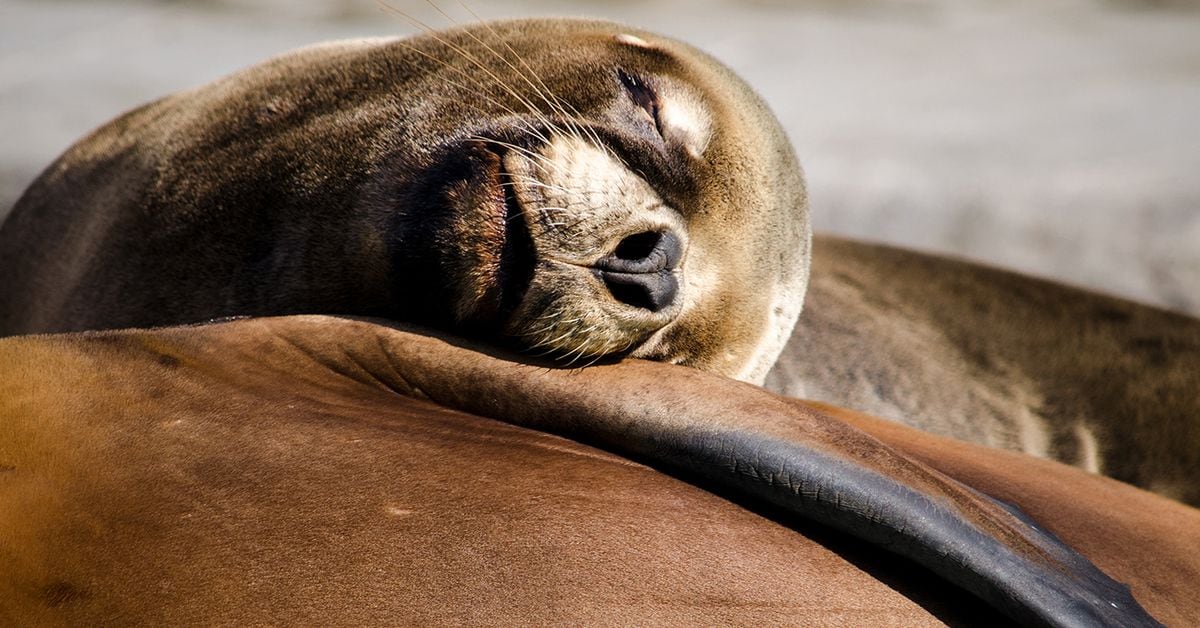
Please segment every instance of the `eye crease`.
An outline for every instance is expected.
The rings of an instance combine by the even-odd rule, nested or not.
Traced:
[[[652,88],[636,77],[618,68],[617,72],[620,80],[633,102],[647,113],[653,122],[657,133],[665,138],[659,114],[659,103],[657,95]]]

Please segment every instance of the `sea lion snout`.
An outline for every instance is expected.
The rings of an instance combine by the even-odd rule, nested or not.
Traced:
[[[616,300],[631,306],[659,312],[672,304],[678,292],[678,281],[674,272],[682,256],[683,246],[681,239],[670,231],[647,231],[634,234],[622,239],[612,254],[600,259],[595,265],[595,272]]]
[[[691,238],[685,216],[661,196],[653,183],[629,165],[613,147],[595,137],[568,127],[548,133],[547,141],[528,149],[506,151],[501,161],[519,225],[528,232],[534,261],[532,276],[517,305],[506,321],[506,333],[553,355],[587,359],[636,349],[654,334],[679,318],[688,292],[684,278]]]

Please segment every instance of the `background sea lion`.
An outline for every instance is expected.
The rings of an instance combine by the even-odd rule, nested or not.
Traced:
[[[946,436],[1058,460],[1200,506],[1200,321],[1185,315],[964,261],[821,235],[815,241],[806,311],[765,385],[782,394],[822,400],[868,412]]]
[[[807,274],[809,229],[803,180],[793,153],[772,115],[748,87],[717,62],[684,44],[603,21],[527,20],[475,26],[400,40],[375,40],[321,45],[279,57],[204,87],[165,98],[119,117],[70,149],[30,187],[0,230],[1,292],[0,335],[194,322],[222,316],[321,312],[382,316],[508,340],[570,360],[621,353],[695,366],[748,381],[760,381],[782,347],[800,310]]]

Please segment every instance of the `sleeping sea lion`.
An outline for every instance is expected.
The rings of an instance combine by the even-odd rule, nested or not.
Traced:
[[[752,90],[719,62],[680,42],[603,21],[537,19],[482,24],[412,37],[322,44],[284,55],[199,88],[175,94],[129,112],[86,137],[50,166],[23,195],[0,231],[0,335],[178,324],[231,316],[316,312],[375,316],[423,324],[537,350],[571,361],[623,354],[692,366],[760,383],[788,337],[800,310],[806,284],[810,235],[803,174],[780,126]]]

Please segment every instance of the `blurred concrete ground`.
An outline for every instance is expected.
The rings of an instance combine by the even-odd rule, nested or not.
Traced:
[[[808,174],[817,229],[961,255],[1200,315],[1200,11],[1186,3],[1049,0],[810,1],[758,0],[555,2],[536,0],[470,1],[473,10],[487,18],[539,15],[581,15],[607,17],[688,40],[725,61],[760,90],[785,124]],[[413,26],[369,0],[80,1],[0,0],[0,215],[6,211],[36,174],[80,135],[140,102],[209,80],[290,48],[326,39],[415,32]],[[425,2],[402,0],[393,5],[437,27],[448,22]],[[437,0],[455,19],[470,20],[455,0]]]

